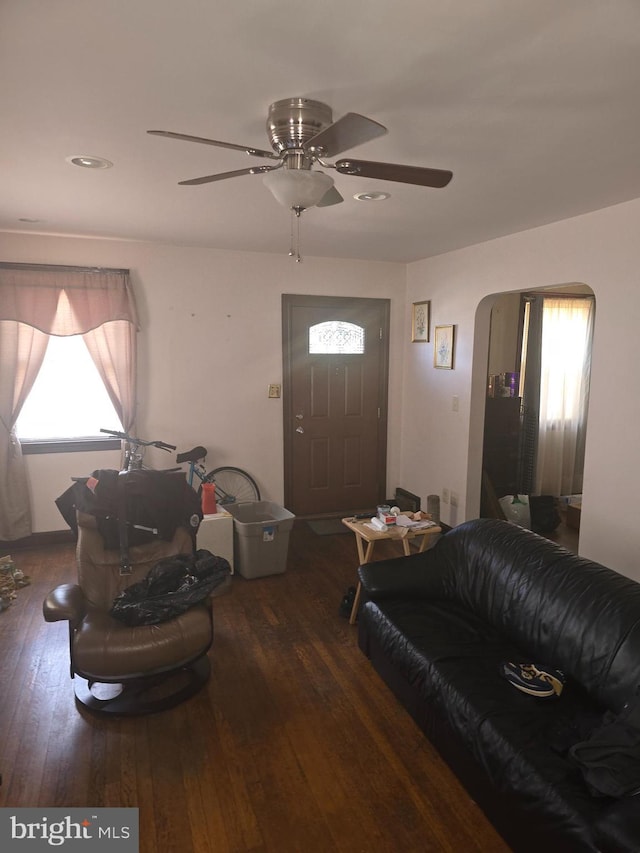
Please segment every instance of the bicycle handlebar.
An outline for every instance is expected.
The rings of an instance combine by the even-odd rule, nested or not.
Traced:
[[[176,450],[177,448],[176,446],[160,441],[157,441],[148,443],[160,449],[164,450],[168,452]]]
[[[162,441],[146,441],[129,435],[123,432],[110,430],[101,428],[99,431],[133,444],[140,446],[153,446],[168,452],[171,451],[176,450],[176,446]]]

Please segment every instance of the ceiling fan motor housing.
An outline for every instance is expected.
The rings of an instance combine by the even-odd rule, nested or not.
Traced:
[[[304,98],[290,98],[274,102],[269,109],[267,123],[267,131],[271,144],[275,151],[281,153],[291,149],[301,149],[310,140],[333,122],[332,111],[329,106],[321,102]]]

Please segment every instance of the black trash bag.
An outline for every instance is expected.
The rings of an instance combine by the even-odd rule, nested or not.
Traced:
[[[156,624],[176,617],[207,597],[231,574],[229,561],[201,548],[194,554],[180,554],[161,560],[152,567],[144,580],[131,585],[116,597],[110,611],[111,615],[129,626]]]
[[[554,496],[546,495],[537,496],[529,495],[529,502],[531,529],[535,532],[540,534],[551,533],[555,531],[561,522],[561,518],[558,511],[557,504],[557,500]]]

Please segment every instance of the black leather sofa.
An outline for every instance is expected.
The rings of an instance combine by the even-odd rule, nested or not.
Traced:
[[[358,569],[364,595],[359,617],[359,646],[514,851],[633,853],[640,851],[640,795],[617,798],[592,794],[568,749],[602,725],[604,713],[618,713],[637,694],[640,683],[640,584],[598,564],[579,557],[529,531],[497,519],[477,519],[452,529],[428,552],[364,565]],[[543,699],[520,692],[503,677],[499,665],[505,661],[541,663],[563,670],[567,682],[560,697]]]

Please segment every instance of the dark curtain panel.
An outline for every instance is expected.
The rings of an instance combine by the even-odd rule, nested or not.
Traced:
[[[543,297],[525,297],[529,313],[528,319],[525,368],[522,402],[522,427],[519,458],[519,494],[528,494],[534,493],[536,474],[536,454],[539,423],[541,357]]]

